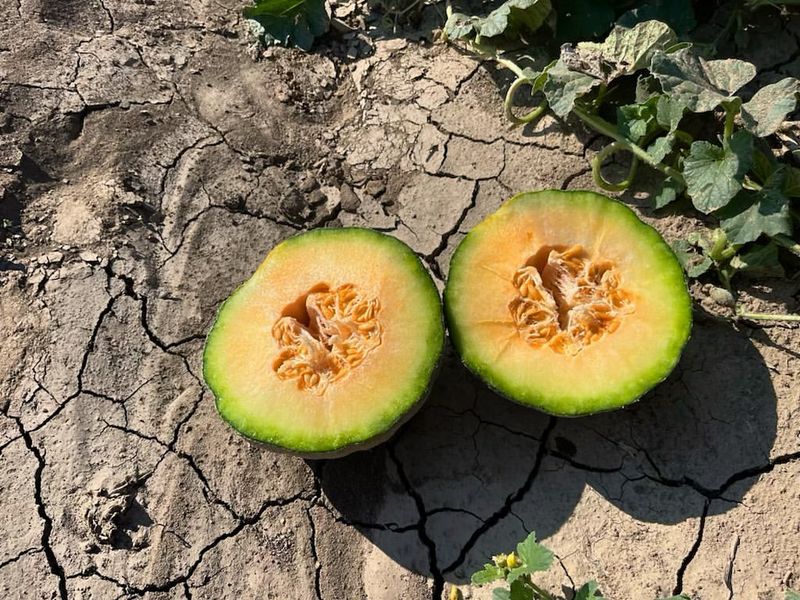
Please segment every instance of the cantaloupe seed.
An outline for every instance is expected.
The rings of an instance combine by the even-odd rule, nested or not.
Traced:
[[[635,310],[632,294],[621,287],[621,277],[612,261],[596,257],[592,260],[580,244],[569,247],[543,247],[514,273],[513,284],[518,294],[508,303],[512,318],[522,339],[534,348],[546,346],[558,353],[574,356],[587,346],[618,329],[621,318]]]
[[[381,345],[382,327],[378,319],[380,308],[379,299],[369,297],[352,284],[342,285],[331,291],[326,284],[318,284],[305,297],[304,312],[297,313],[297,303],[290,305],[284,313],[274,324],[272,333],[281,351],[272,366],[279,378],[285,380],[296,379],[298,388],[323,396],[330,384],[344,378],[361,364],[367,355]]]

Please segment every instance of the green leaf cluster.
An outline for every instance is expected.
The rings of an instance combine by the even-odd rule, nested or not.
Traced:
[[[292,45],[307,51],[312,47],[315,38],[327,32],[330,22],[325,0],[256,0],[255,4],[244,9],[244,16],[255,23],[260,30],[263,41],[268,45],[276,44],[288,46]]]
[[[491,53],[500,48],[511,48],[523,45],[526,37],[540,28],[544,23],[552,9],[550,0],[507,0],[484,17],[472,16],[457,12],[450,13],[442,31],[448,39],[468,42],[476,50]]]
[[[485,564],[483,568],[473,574],[470,581],[475,585],[483,585],[501,580],[506,586],[493,589],[492,600],[557,600],[562,597],[553,595],[535,583],[532,578],[532,574],[549,571],[555,558],[553,552],[537,541],[535,532],[531,532],[524,541],[517,544],[516,551],[509,554],[500,554],[492,557],[492,562]],[[576,589],[572,600],[607,600],[601,593],[597,582],[589,581]],[[800,594],[791,590],[786,590],[785,600],[800,600]],[[663,600],[691,600],[689,596],[682,594],[660,599]],[[461,596],[456,588],[452,588],[451,599]]]
[[[696,210],[716,221],[733,254],[724,258],[709,255],[704,245],[684,239],[676,248],[690,277],[699,276],[713,268],[719,271],[724,284],[737,272],[766,275],[781,273],[779,246],[798,254],[800,247],[791,241],[798,212],[794,204],[800,196],[800,170],[777,162],[764,138],[774,134],[797,105],[800,81],[790,76],[746,95],[740,93],[758,74],[755,65],[737,58],[709,60],[688,43],[682,42],[670,24],[656,19],[637,21],[642,15],[663,16],[673,9],[669,3],[653,2],[630,13],[601,41],[588,41],[562,46],[559,58],[539,71],[519,68],[498,46],[491,47],[497,61],[518,75],[506,96],[505,112],[516,123],[529,123],[548,109],[559,118],[576,117],[612,141],[595,156],[592,166],[596,184],[607,191],[621,191],[633,184],[640,161],[663,173],[663,184],[652,200],[658,210],[684,197]],[[602,174],[603,160],[620,151],[631,155],[631,168],[624,181],[608,182]],[[514,116],[514,93],[522,82],[541,98],[541,105],[523,118]]]
[[[457,11],[448,13],[449,17],[443,31],[448,39],[466,41],[490,53],[494,50],[523,45],[531,41],[531,35],[545,25],[553,39],[559,42],[579,42],[598,38],[609,32],[615,23],[630,28],[641,22],[659,20],[680,34],[685,34],[696,25],[692,0],[646,0],[634,3],[634,8],[629,8],[632,3],[626,0],[507,0],[485,16],[473,16]]]
[[[501,554],[493,557],[493,562],[485,564],[483,568],[472,575],[472,583],[481,585],[495,581],[503,580],[508,584],[508,588],[498,588],[493,591],[493,600],[550,600],[548,595],[541,596],[542,592],[532,581],[530,576],[534,573],[547,571],[551,567],[554,557],[551,551],[537,542],[535,532],[531,532],[528,537],[516,546],[516,551],[509,554]]]

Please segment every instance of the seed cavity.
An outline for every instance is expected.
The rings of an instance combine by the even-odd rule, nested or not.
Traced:
[[[273,369],[281,380],[296,380],[298,388],[322,396],[331,384],[341,379],[361,364],[369,353],[381,344],[382,328],[377,318],[380,310],[379,299],[369,297],[350,284],[345,284],[331,291],[325,283],[312,287],[307,295],[291,305],[290,314],[285,314],[275,322],[271,332],[281,351],[273,364]]]
[[[513,284],[519,294],[508,304],[513,320],[522,339],[534,348],[546,346],[558,353],[574,356],[585,348],[618,328],[624,315],[634,312],[633,295],[621,287],[621,278],[612,261],[599,258],[591,260],[581,244],[568,247],[543,247],[522,267],[514,273]]]

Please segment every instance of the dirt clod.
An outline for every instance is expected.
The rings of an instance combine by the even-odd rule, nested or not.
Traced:
[[[343,210],[347,212],[354,213],[358,210],[360,204],[360,200],[349,185],[344,184],[339,188],[340,194],[342,211]]]

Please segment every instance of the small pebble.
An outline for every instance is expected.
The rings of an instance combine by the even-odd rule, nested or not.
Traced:
[[[361,201],[349,185],[344,184],[340,187],[341,205],[342,210],[352,213],[356,212],[360,205]]]
[[[42,255],[37,258],[37,262],[42,265],[53,264],[60,264],[63,259],[63,254],[57,251],[53,251]]]
[[[309,175],[303,178],[299,183],[298,188],[301,192],[308,193],[317,188],[318,187],[318,183],[314,177]]]
[[[735,307],[735,300],[732,294],[728,291],[722,288],[716,287],[712,287],[709,291],[709,295],[714,302],[719,305],[731,308]]]
[[[27,283],[35,288],[39,288],[45,279],[45,274],[40,271],[36,271],[31,275],[27,278]]]
[[[369,180],[364,189],[365,192],[374,197],[380,196],[385,190],[385,186],[383,182],[379,180]]]
[[[79,258],[85,262],[92,264],[95,264],[99,262],[99,257],[95,253],[88,251],[81,251],[79,254]]]
[[[308,202],[313,206],[317,206],[326,202],[327,198],[325,194],[320,190],[317,189],[311,192],[308,196]]]

